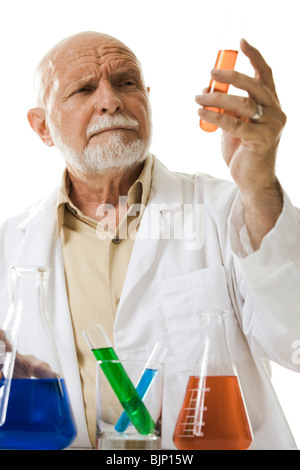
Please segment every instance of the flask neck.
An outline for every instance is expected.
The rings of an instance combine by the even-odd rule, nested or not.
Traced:
[[[47,316],[46,303],[46,299],[48,283],[48,279],[50,274],[50,269],[36,266],[27,266],[23,267],[11,267],[11,302],[8,314],[4,322],[3,328],[9,336],[9,340],[15,344],[18,337],[18,344],[20,344],[20,336],[24,338],[32,332],[35,325],[44,324]]]
[[[210,310],[206,311],[200,313],[200,332],[202,337],[206,339],[208,338],[212,341],[217,342],[224,342],[224,321],[227,316],[227,313],[221,310]]]
[[[236,375],[236,370],[231,358],[226,337],[225,323],[228,313],[222,310],[212,310],[208,311],[200,312],[200,322],[199,345],[196,362],[194,368],[193,375]]]
[[[47,293],[49,273],[50,269],[42,267],[29,267],[15,267],[11,268],[12,290],[12,302],[17,307],[34,307],[34,311],[45,311],[45,301]]]

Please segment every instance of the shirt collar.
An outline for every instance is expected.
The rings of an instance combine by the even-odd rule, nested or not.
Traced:
[[[138,178],[130,188],[127,195],[129,208],[135,204],[141,204],[142,206],[146,206],[149,197],[152,178],[153,160],[153,156],[150,154],[146,157],[143,169]],[[57,196],[57,230],[56,239],[59,235],[64,221],[65,206],[67,205],[77,213],[80,213],[79,209],[75,207],[70,199],[69,195],[71,187],[71,184],[67,168],[66,168],[63,173]]]
[[[138,178],[133,184],[130,188],[128,192],[128,203],[129,207],[135,204],[141,204],[145,206],[147,203],[150,191],[152,176],[153,160],[153,156],[149,155],[146,159],[143,169]]]

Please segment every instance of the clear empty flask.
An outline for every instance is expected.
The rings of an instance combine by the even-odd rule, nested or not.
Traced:
[[[226,341],[224,322],[229,312],[219,310],[202,311],[200,317],[201,323],[199,348],[196,362],[189,378],[184,398],[174,431],[173,440],[176,447],[182,450],[245,450],[249,448],[253,440],[251,428],[235,366],[231,360]]]
[[[12,290],[11,304],[5,321],[0,330],[0,346],[1,358],[0,371],[0,449],[48,449],[53,450],[67,448],[76,437],[76,429],[66,386],[61,369],[55,342],[46,305],[48,279],[50,272],[49,268],[34,266],[26,266],[11,268]]]

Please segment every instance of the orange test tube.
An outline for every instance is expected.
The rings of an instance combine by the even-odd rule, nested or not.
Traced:
[[[233,70],[237,59],[238,51],[234,50],[219,50],[215,66],[216,69],[229,70]],[[229,85],[224,83],[218,82],[211,78],[208,93],[217,92],[227,93],[228,91]],[[213,132],[218,128],[213,124],[209,123],[201,119],[200,122],[200,126],[204,131],[209,132]],[[204,108],[213,111],[222,113],[223,111],[222,109],[211,107]]]

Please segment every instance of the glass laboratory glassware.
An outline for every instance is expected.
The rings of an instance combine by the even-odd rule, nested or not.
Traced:
[[[232,70],[234,69],[238,54],[238,50],[219,50],[214,68],[217,69],[228,70]],[[211,79],[208,91],[209,93],[218,92],[227,93],[229,88],[229,84],[218,82],[213,79]],[[209,132],[214,132],[218,127],[211,123],[205,121],[201,119],[200,122],[200,126],[204,131]],[[223,113],[222,109],[211,107],[206,107],[206,109],[211,111]]]
[[[83,334],[95,357],[116,395],[130,419],[140,434],[148,434],[153,432],[155,428],[155,424],[153,420],[141,399],[113,348],[105,332],[100,324],[99,324],[84,331]]]
[[[96,434],[96,448],[100,450],[113,450],[121,449],[140,450],[161,449],[161,421],[164,368],[163,360],[167,350],[158,343],[147,360],[142,359],[135,354],[126,353],[126,358],[119,359],[113,347],[102,326],[98,324],[85,330],[83,334],[98,364],[96,369],[97,401]]]
[[[137,383],[136,388],[137,391],[142,400],[144,400],[151,387],[156,376],[167,352],[167,348],[158,343],[157,342],[151,354],[143,368],[142,372]],[[125,432],[130,424],[130,420],[125,411],[121,415],[115,426],[115,430],[119,432]]]
[[[3,326],[0,331],[0,341],[2,352],[2,361],[0,388],[0,449],[47,450],[62,449],[68,447],[75,438],[77,433],[66,386],[61,369],[47,308],[47,291],[50,269],[46,267],[32,266],[11,267],[12,294],[10,307]]]
[[[164,364],[152,362],[148,364],[148,372],[146,376],[144,375],[145,369],[145,361],[141,360],[124,358],[122,361],[118,360],[113,361],[109,366],[110,370],[123,368],[130,380],[130,384],[137,384],[142,375],[149,385],[149,372],[151,377],[151,383],[145,395],[141,397],[143,405],[149,414],[154,425],[149,429],[147,417],[142,427],[142,433],[137,430],[137,420],[133,425],[134,409],[137,409],[137,414],[140,415],[139,405],[131,407],[135,400],[131,400],[132,388],[127,379],[123,382],[124,374],[119,380],[118,388],[122,391],[122,395],[129,397],[129,408],[131,412],[129,417],[128,408],[124,402],[120,402],[110,384],[105,373],[107,362],[104,369],[97,365],[96,373],[96,449],[101,450],[161,450],[161,427],[164,371]],[[125,409],[130,421],[129,425],[120,420]],[[136,391],[140,392],[137,386]]]
[[[222,310],[208,310],[200,313],[200,332],[199,349],[194,367],[189,377],[183,402],[178,417],[173,436],[173,442],[178,449],[185,450],[245,450],[249,448],[253,439],[252,432],[241,389],[235,365],[232,361],[226,342],[225,327],[224,322],[230,313]]]

